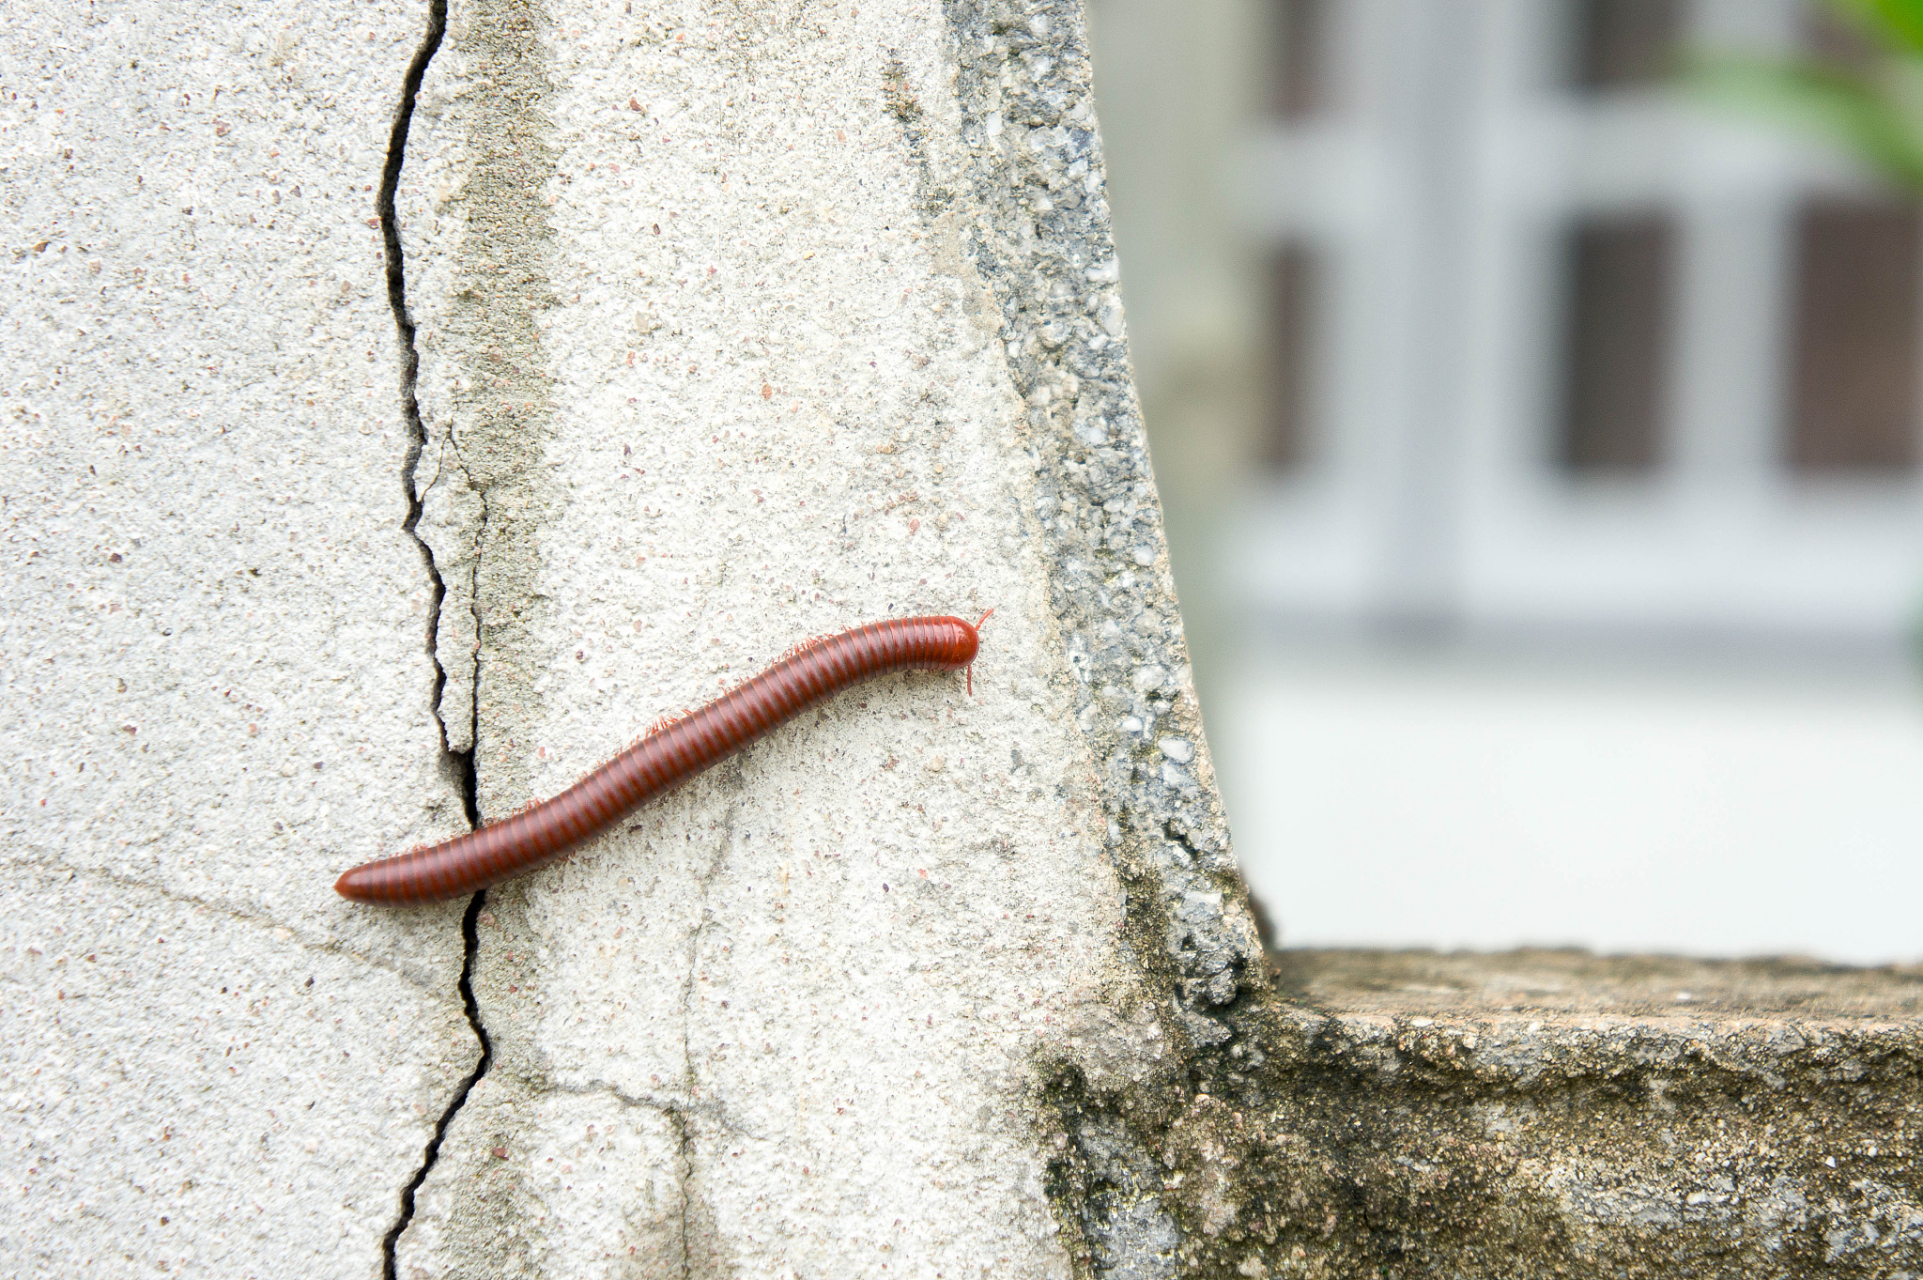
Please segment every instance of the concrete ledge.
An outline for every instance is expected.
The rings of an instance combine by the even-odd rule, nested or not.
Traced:
[[[1904,1276],[1923,1272],[1923,1189],[1915,1148],[1923,1120],[1923,969],[1845,969],[1796,960],[1714,962],[1545,950],[1467,956],[1411,952],[1286,951],[1270,956],[1283,1004],[1260,1053],[1251,1050],[1232,1116],[1200,1091],[1168,1132],[1167,1155],[1213,1143],[1220,1177],[1170,1189],[1202,1244],[1197,1260],[1236,1275]]]

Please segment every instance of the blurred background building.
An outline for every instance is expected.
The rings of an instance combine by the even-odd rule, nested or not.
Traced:
[[[1815,54],[1859,66],[1877,51],[1827,8],[1800,0],[1123,0],[1090,0],[1096,72],[1132,345],[1206,714],[1246,875],[1291,944],[1497,946],[1536,943],[1714,953],[1805,952],[1851,960],[1923,959],[1923,712],[1909,658],[1923,575],[1923,217],[1843,152],[1693,95],[1672,74],[1679,49]]]

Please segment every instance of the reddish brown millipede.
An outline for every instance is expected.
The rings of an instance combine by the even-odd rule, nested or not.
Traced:
[[[462,896],[542,867],[619,823],[627,814],[743,748],[796,715],[871,677],[909,669],[952,671],[971,667],[979,648],[978,628],[952,615],[879,621],[803,644],[764,671],[696,711],[660,723],[634,745],[562,793],[503,820],[443,842],[355,867],[341,876],[335,886],[340,895],[360,901],[410,906]]]

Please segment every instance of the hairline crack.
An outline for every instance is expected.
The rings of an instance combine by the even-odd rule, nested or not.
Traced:
[[[444,770],[459,791],[470,827],[480,825],[475,751],[450,751],[444,697],[448,675],[437,650],[440,615],[447,589],[431,548],[417,531],[425,505],[417,483],[418,467],[428,439],[416,391],[420,360],[416,326],[406,301],[405,272],[396,201],[413,116],[425,74],[447,31],[447,0],[428,0],[427,26],[421,42],[407,68],[391,132],[377,201],[389,298],[399,338],[403,411],[411,432],[401,477],[408,510],[401,529],[418,547],[432,588],[426,623],[425,647],[434,669],[432,712],[439,730]],[[478,951],[478,920],[486,897],[484,890],[473,895],[462,918],[463,958],[457,988],[465,1016],[481,1050],[474,1067],[458,1084],[424,1148],[420,1164],[400,1192],[397,1216],[380,1242],[384,1280],[397,1280],[397,1244],[414,1216],[417,1193],[436,1164],[448,1129],[492,1061],[492,1046],[473,991],[472,978]],[[467,710],[470,720],[478,714],[478,692]]]

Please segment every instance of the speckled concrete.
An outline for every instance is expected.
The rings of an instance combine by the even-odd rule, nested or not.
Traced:
[[[422,551],[402,530],[409,443],[375,202],[394,108],[426,18],[422,4],[10,4],[0,43],[0,552],[7,562],[0,613],[0,904],[0,1269],[11,1275],[379,1275],[382,1244],[437,1121],[479,1053],[455,990],[462,953],[458,907],[401,918],[346,906],[330,883],[350,863],[465,824],[458,790],[444,770],[426,625],[434,596]]]

